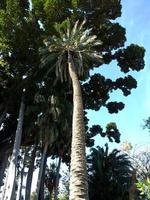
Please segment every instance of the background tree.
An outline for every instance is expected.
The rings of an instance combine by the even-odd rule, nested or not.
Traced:
[[[19,112],[18,122],[16,132],[15,140],[13,150],[12,157],[10,163],[10,165],[8,171],[8,179],[6,183],[6,193],[4,197],[2,198],[7,199],[14,199],[15,195],[16,179],[17,169],[16,169],[17,167],[19,152],[21,142],[22,130],[23,125],[24,113],[25,110],[24,95],[21,100],[21,102]]]
[[[135,182],[134,180],[135,188],[137,188],[141,193],[141,199],[148,199],[149,197],[149,193],[150,189],[149,185],[150,173],[150,152],[146,150],[147,151],[136,152],[132,159],[134,160],[132,160],[135,170]],[[139,192],[138,191],[134,191],[138,194],[139,196]]]
[[[1,59],[5,61],[5,65],[0,65],[2,85],[1,86],[1,106],[3,106],[2,110],[3,109],[7,111],[7,114],[4,119],[3,124],[3,128],[1,131],[1,146],[3,150],[3,145],[9,145],[11,150],[13,145],[18,116],[16,110],[19,110],[19,99],[21,99],[22,92],[23,88],[26,88],[27,95],[29,91],[26,85],[22,83],[26,81],[24,78],[27,78],[29,74],[32,67],[37,64],[39,59],[37,55],[35,57],[35,53],[38,49],[37,44],[39,41],[38,37],[40,32],[38,28],[37,24],[32,15],[29,14],[29,2],[27,1],[22,4],[21,1],[9,0],[4,2],[0,4],[0,24],[1,28],[0,32],[1,48],[0,52],[1,54]],[[37,36],[35,44],[31,35],[31,31],[30,27],[33,27],[34,25],[35,35]],[[26,100],[28,99],[26,96]]]
[[[94,148],[91,149],[91,154],[87,157],[88,162],[88,166],[89,186],[89,194],[90,200],[99,199],[108,199],[106,200],[112,199],[116,200],[116,199],[120,200],[122,199],[126,200],[129,199],[129,190],[131,181],[132,173],[132,165],[127,155],[122,153],[116,149],[109,153],[108,150],[108,145],[106,145],[105,149],[100,147]]]
[[[144,198],[146,200],[150,199],[150,180],[148,177],[147,179],[142,181],[138,181],[136,185],[137,187],[140,191],[140,192],[142,199]]]
[[[132,182],[130,190],[130,195],[132,200],[132,198],[141,199],[146,198],[144,191],[146,191],[147,186],[148,184],[147,180],[149,179],[150,175],[149,170],[150,172],[150,154],[148,146],[144,145],[140,145],[134,148],[133,150],[132,144],[128,142],[127,141],[123,143],[122,148],[123,152],[126,152],[129,156],[130,160],[132,163],[132,165],[134,168],[132,175]],[[143,196],[142,194],[140,198],[140,192],[139,191],[143,192]]]

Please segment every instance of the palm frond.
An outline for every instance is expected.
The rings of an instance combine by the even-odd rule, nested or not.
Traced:
[[[75,24],[71,32],[71,37],[73,37],[77,31],[78,26],[79,22],[79,21],[78,19],[75,23]]]
[[[56,72],[56,77],[59,77],[62,81],[67,79],[67,75],[64,73],[67,73],[66,67],[67,63],[67,57],[68,51],[72,53],[74,55],[73,57],[76,68],[77,71],[79,76],[83,76],[84,75],[84,71],[88,71],[91,67],[98,63],[102,63],[102,55],[96,51],[95,47],[102,44],[100,40],[97,40],[97,36],[96,35],[92,35],[92,29],[87,29],[84,27],[86,23],[85,19],[82,23],[79,23],[79,21],[76,21],[72,29],[71,28],[71,23],[68,18],[61,24],[55,24],[55,29],[58,34],[51,37],[45,40],[44,39],[45,48],[40,51],[42,56],[41,65],[42,67],[47,64],[53,62],[55,58],[56,64],[55,66],[56,68],[55,74]]]
[[[86,22],[86,20],[83,20],[81,24],[79,25],[79,29],[80,31],[83,30],[84,26]]]

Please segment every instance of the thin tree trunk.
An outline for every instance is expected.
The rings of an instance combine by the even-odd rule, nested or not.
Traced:
[[[0,127],[3,122],[5,118],[7,111],[7,109],[5,109],[0,117]]]
[[[136,170],[133,170],[132,174],[131,185],[129,191],[129,200],[135,200],[136,188]]]
[[[43,173],[44,163],[46,156],[47,151],[49,143],[48,142],[46,143],[45,144],[42,157],[41,160],[41,162],[39,172],[37,184],[36,196],[36,200],[40,199],[39,198],[40,189],[42,176]]]
[[[31,154],[31,160],[28,172],[26,183],[25,199],[25,200],[29,200],[30,199],[31,191],[32,180],[34,168],[34,164],[36,155],[36,151],[37,147],[35,144],[35,148],[34,146]]]
[[[61,157],[59,157],[58,166],[57,165],[56,176],[56,183],[54,193],[54,200],[57,200],[58,198],[58,194],[59,180],[59,175],[61,163]]]
[[[85,143],[85,131],[84,118],[83,107],[82,96],[81,87],[75,68],[71,54],[68,51],[68,63],[69,73],[72,81],[73,91],[73,100],[74,104],[73,113],[72,135],[71,154],[71,160],[70,181],[70,195],[69,199],[72,200],[88,200],[88,193],[87,172],[86,162]]]
[[[21,181],[20,184],[19,196],[18,200],[21,200],[22,194],[23,178],[24,176],[25,163],[24,162],[23,167],[21,171],[21,179],[20,177]],[[16,198],[16,200],[17,200],[17,199]]]
[[[25,164],[29,149],[27,148],[26,147],[24,155],[23,164],[20,175],[20,182],[19,186],[18,193],[16,200],[21,200],[22,198],[21,199],[22,195],[22,190],[23,182],[24,174]]]
[[[59,175],[61,163],[61,157],[59,157],[58,164],[56,172],[56,183],[54,193],[54,200],[57,200],[58,198],[58,194],[59,180]]]
[[[45,176],[45,172],[47,160],[47,156],[45,156],[44,164],[43,169],[42,178],[40,187],[39,200],[44,200],[44,190]]]
[[[8,171],[8,179],[6,185],[6,194],[5,192],[3,200],[14,200],[15,196],[16,177],[16,170],[18,158],[21,141],[22,133],[23,122],[24,116],[25,105],[24,102],[24,95],[23,93],[20,106],[18,122],[16,132],[14,145],[13,150],[12,157],[10,163],[10,165]]]
[[[44,200],[44,179],[43,181],[44,177],[44,174],[42,174],[42,177],[40,186],[39,199],[37,200]],[[44,169],[43,167],[43,171],[44,173]]]

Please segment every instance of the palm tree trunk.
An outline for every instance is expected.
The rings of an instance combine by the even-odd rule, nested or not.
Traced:
[[[41,159],[41,163],[39,171],[38,179],[37,184],[36,196],[36,200],[39,200],[39,196],[41,183],[42,176],[43,172],[44,164],[46,157],[46,155],[49,143],[47,142],[46,142],[44,147],[43,154]]]
[[[43,169],[42,178],[40,187],[39,200],[44,200],[44,190],[45,176],[45,172],[47,160],[47,157],[45,156],[44,164]]]
[[[70,53],[68,51],[68,63],[69,73],[72,81],[73,91],[73,100],[74,104],[73,113],[72,136],[71,153],[71,160],[70,181],[70,195],[69,199],[72,200],[88,200],[88,193],[87,172],[86,162],[85,143],[85,131],[84,120],[83,105],[81,87],[80,82],[77,75],[72,57]]]
[[[6,194],[4,194],[4,196],[3,200],[14,200],[15,196],[16,177],[16,170],[18,158],[21,141],[22,133],[23,122],[24,116],[25,105],[24,102],[24,93],[23,93],[20,106],[18,122],[16,132],[14,145],[13,150],[12,157],[10,163],[10,165],[8,171],[8,179],[6,185]]]
[[[56,176],[56,182],[54,194],[54,200],[57,200],[58,198],[58,194],[59,180],[59,175],[61,163],[61,157],[59,157],[58,166],[57,165]]]
[[[136,170],[133,170],[132,174],[131,185],[129,191],[129,200],[135,200],[136,188]]]
[[[34,168],[34,164],[36,155],[36,151],[37,147],[36,144],[33,148],[31,155],[31,160],[28,172],[26,183],[25,199],[25,200],[29,200],[30,199],[31,191],[32,180]]]

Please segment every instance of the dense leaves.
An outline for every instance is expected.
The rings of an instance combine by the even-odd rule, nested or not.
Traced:
[[[110,154],[108,151],[108,147],[107,144],[105,149],[100,147],[94,148],[91,149],[91,154],[87,157],[88,163],[89,185],[89,192],[90,200],[99,199],[106,200],[113,199],[115,200],[128,199],[128,192],[130,185],[132,173],[132,166],[127,155],[123,154],[117,150],[113,150]]]

